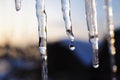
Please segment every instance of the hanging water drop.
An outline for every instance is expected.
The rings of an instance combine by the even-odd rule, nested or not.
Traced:
[[[72,24],[71,20],[70,7],[70,0],[61,0],[62,10],[63,14],[63,18],[65,22],[65,24],[66,32],[71,42],[75,41],[74,40],[74,36],[72,30]],[[73,44],[72,43],[71,48],[69,45],[70,49],[71,50],[73,51],[75,48]]]
[[[16,11],[19,11],[21,8],[21,0],[15,0],[15,5]]]
[[[69,49],[72,51],[75,50],[75,47],[72,41],[71,42],[69,45]]]
[[[100,66],[97,64],[92,66],[95,68],[98,68]]]
[[[115,41],[114,36],[114,30],[113,17],[112,6],[111,2],[113,1],[111,0],[104,0],[104,7],[106,18],[106,25],[108,28],[108,44],[110,56],[111,68],[111,70],[112,74],[111,72],[112,80],[117,80],[116,76],[117,70],[117,66],[115,62],[115,58],[116,50],[114,45]]]
[[[96,4],[96,0],[85,0],[85,4],[86,18],[87,24],[89,35],[89,40],[92,45],[93,51],[93,67],[96,68],[99,66],[98,50],[98,36],[97,23],[97,17]]]
[[[47,60],[47,26],[46,28],[47,24],[47,16],[45,10],[45,0],[36,0],[36,14],[38,22],[38,28],[39,42],[39,49],[41,57],[41,61],[42,71],[42,80],[48,80],[48,75]]]

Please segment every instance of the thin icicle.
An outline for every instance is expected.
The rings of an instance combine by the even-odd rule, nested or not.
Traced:
[[[94,68],[98,68],[99,66],[98,50],[98,36],[97,23],[97,17],[96,4],[96,0],[85,0],[85,4],[86,14],[86,19],[88,28],[89,36],[89,40],[92,45],[93,49],[93,66]]]
[[[70,45],[69,46],[70,50],[72,50],[72,52],[75,48],[74,43],[73,45],[74,40],[74,36],[72,30],[72,25],[70,11],[70,0],[61,0],[62,10],[63,14],[63,18],[65,22],[66,32],[68,36],[71,41]]]
[[[19,11],[21,8],[21,0],[15,0],[15,5],[16,11]]]
[[[42,60],[41,65],[42,63],[41,67],[42,65],[42,80],[48,80],[48,75],[47,60],[47,27],[46,29],[47,23],[47,16],[45,10],[45,0],[36,0],[36,14],[38,22],[38,26],[39,40],[39,49],[41,56],[41,62]]]
[[[115,43],[114,34],[114,30],[113,17],[112,6],[111,1],[113,0],[104,0],[104,7],[106,15],[106,25],[108,28],[108,44],[110,56],[111,61],[110,59],[111,63],[111,68],[112,72],[111,77],[112,75],[112,80],[117,80],[116,76],[115,75],[117,71],[117,66],[115,62],[115,56],[116,52],[114,44]]]

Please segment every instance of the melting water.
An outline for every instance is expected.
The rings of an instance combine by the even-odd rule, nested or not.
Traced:
[[[45,0],[36,0],[36,14],[38,22],[38,27],[39,41],[39,48],[41,56],[41,59],[42,63],[41,61],[42,71],[42,80],[48,80],[48,71],[47,68],[48,70],[47,65],[47,50],[46,52],[47,48],[47,27],[46,29],[47,23],[47,16],[45,10]]]
[[[71,51],[75,50],[75,47],[72,41],[71,42],[69,46],[69,48]]]
[[[16,11],[19,11],[21,8],[21,0],[15,0],[15,5]]]
[[[104,0],[104,7],[106,15],[106,25],[108,28],[108,33],[109,31],[108,36],[108,44],[110,56],[111,62],[111,68],[112,72],[111,77],[112,75],[112,80],[117,80],[115,75],[117,71],[117,66],[115,62],[115,56],[116,52],[114,44],[115,43],[114,34],[114,28],[113,19],[112,6],[111,1],[113,0]]]
[[[92,45],[93,51],[93,66],[94,68],[98,68],[99,66],[98,50],[98,36],[97,23],[97,19],[96,14],[97,16],[96,5],[96,1],[94,0],[85,0],[85,4],[86,14],[86,19],[88,28],[89,36],[89,40]]]
[[[36,0],[36,14],[38,22],[38,26],[39,42],[39,48],[41,56],[42,75],[42,80],[48,80],[48,76],[47,59],[47,26],[46,28],[47,24],[47,16],[45,10],[45,0]],[[93,49],[93,66],[94,68],[98,68],[99,66],[98,49],[98,36],[97,23],[97,19],[96,14],[97,16],[96,7],[96,0],[85,0],[86,17],[87,24],[88,28],[89,36],[89,40],[92,45]],[[112,80],[117,80],[115,75],[117,71],[117,67],[115,63],[115,57],[114,59],[116,52],[114,45],[115,41],[114,36],[114,28],[113,21],[112,16],[113,18],[112,11],[111,0],[104,0],[104,6],[106,14],[106,18],[108,30],[109,33],[108,34],[109,51],[111,56],[111,62],[112,76]],[[70,0],[61,0],[62,10],[63,14],[63,18],[65,22],[66,32],[71,42],[70,41],[69,47],[71,51],[75,50],[75,47],[73,43],[74,41],[74,36],[72,30],[72,25],[70,11]],[[15,0],[15,5],[16,11],[19,11],[21,8],[21,0]]]
[[[65,22],[66,32],[70,40],[71,41],[69,46],[70,50],[73,50],[71,51],[75,50],[75,47],[73,43],[74,39],[74,36],[72,30],[72,24],[71,20],[70,7],[70,0],[61,0],[62,10],[63,14],[63,18]]]

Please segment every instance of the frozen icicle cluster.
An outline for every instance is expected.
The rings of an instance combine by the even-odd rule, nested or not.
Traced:
[[[115,76],[115,75],[117,71],[117,66],[115,62],[115,56],[116,52],[114,44],[115,43],[114,34],[114,30],[113,17],[112,6],[111,1],[113,0],[104,0],[104,8],[106,16],[105,20],[106,18],[106,25],[108,28],[108,44],[110,56],[111,62],[111,68],[112,72],[111,77],[112,75],[112,80],[117,80]]]
[[[71,10],[70,5],[70,0],[61,0],[62,10],[63,14],[63,18],[65,22],[65,24],[66,32],[70,40],[71,41],[69,47],[71,51],[72,49],[72,52],[75,48],[74,43],[73,45],[74,40],[74,36],[72,30],[72,24],[71,19],[70,8]]]
[[[38,27],[39,43],[39,49],[41,57],[42,74],[42,80],[48,80],[48,76],[47,59],[47,16],[45,10],[45,0],[36,0],[36,14],[38,23]],[[85,9],[87,25],[89,34],[89,40],[92,46],[93,50],[93,66],[94,68],[98,68],[99,66],[98,49],[98,36],[97,21],[97,17],[96,4],[96,0],[85,0]],[[111,59],[111,64],[112,76],[112,80],[117,80],[115,76],[115,74],[117,71],[117,67],[115,61],[115,57],[114,59],[116,52],[114,44],[115,43],[114,34],[114,28],[113,21],[112,17],[113,17],[112,11],[111,0],[104,0],[104,7],[106,15],[106,25],[108,28],[108,35],[109,51]],[[74,44],[74,35],[72,31],[72,24],[70,10],[71,9],[70,4],[70,0],[61,0],[61,4],[62,8],[63,17],[65,24],[66,32],[70,40],[70,43],[69,47],[72,52],[75,48]],[[21,8],[21,0],[15,0],[15,5],[16,11],[19,11]]]
[[[38,22],[38,26],[39,40],[39,48],[41,56],[41,59],[42,63],[41,61],[42,71],[42,79],[44,80],[48,80],[48,72],[47,68],[48,70],[47,65],[47,50],[46,52],[47,48],[47,27],[46,29],[47,25],[47,16],[45,10],[45,0],[36,0],[36,14]]]
[[[19,11],[21,8],[21,0],[15,0],[15,5],[16,11]]]
[[[89,40],[92,45],[93,51],[93,66],[94,68],[98,68],[99,66],[98,50],[98,36],[97,23],[97,17],[96,4],[96,0],[85,0],[85,4],[86,14],[86,18],[87,24],[89,35]]]

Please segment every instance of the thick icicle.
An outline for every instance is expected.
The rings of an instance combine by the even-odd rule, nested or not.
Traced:
[[[15,5],[16,11],[19,11],[21,8],[21,0],[15,0]]]
[[[86,19],[88,28],[89,36],[89,40],[92,45],[93,49],[93,66],[94,68],[98,68],[99,66],[98,50],[98,36],[97,23],[97,18],[96,5],[96,1],[94,0],[85,0],[85,7],[86,11],[85,9],[86,13]]]
[[[115,75],[117,71],[117,66],[115,62],[115,56],[116,52],[114,44],[115,43],[114,34],[114,28],[113,19],[112,6],[111,1],[113,0],[104,0],[104,7],[106,15],[106,25],[108,28],[108,44],[110,56],[111,61],[110,59],[111,63],[111,65],[112,75],[111,73],[112,80],[117,80],[115,76]]]
[[[72,30],[72,25],[70,11],[70,0],[61,0],[62,10],[63,14],[63,18],[65,22],[66,32],[68,36],[71,41],[70,45],[69,46],[70,50],[72,50],[72,52],[75,48],[74,43],[73,45],[74,40],[74,36]]]
[[[48,75],[47,60],[47,27],[46,29],[47,23],[47,16],[45,10],[45,0],[36,0],[36,14],[38,22],[38,26],[39,40],[39,49],[41,56],[41,62],[42,60],[41,65],[42,63],[41,67],[42,65],[42,80],[48,80]]]

